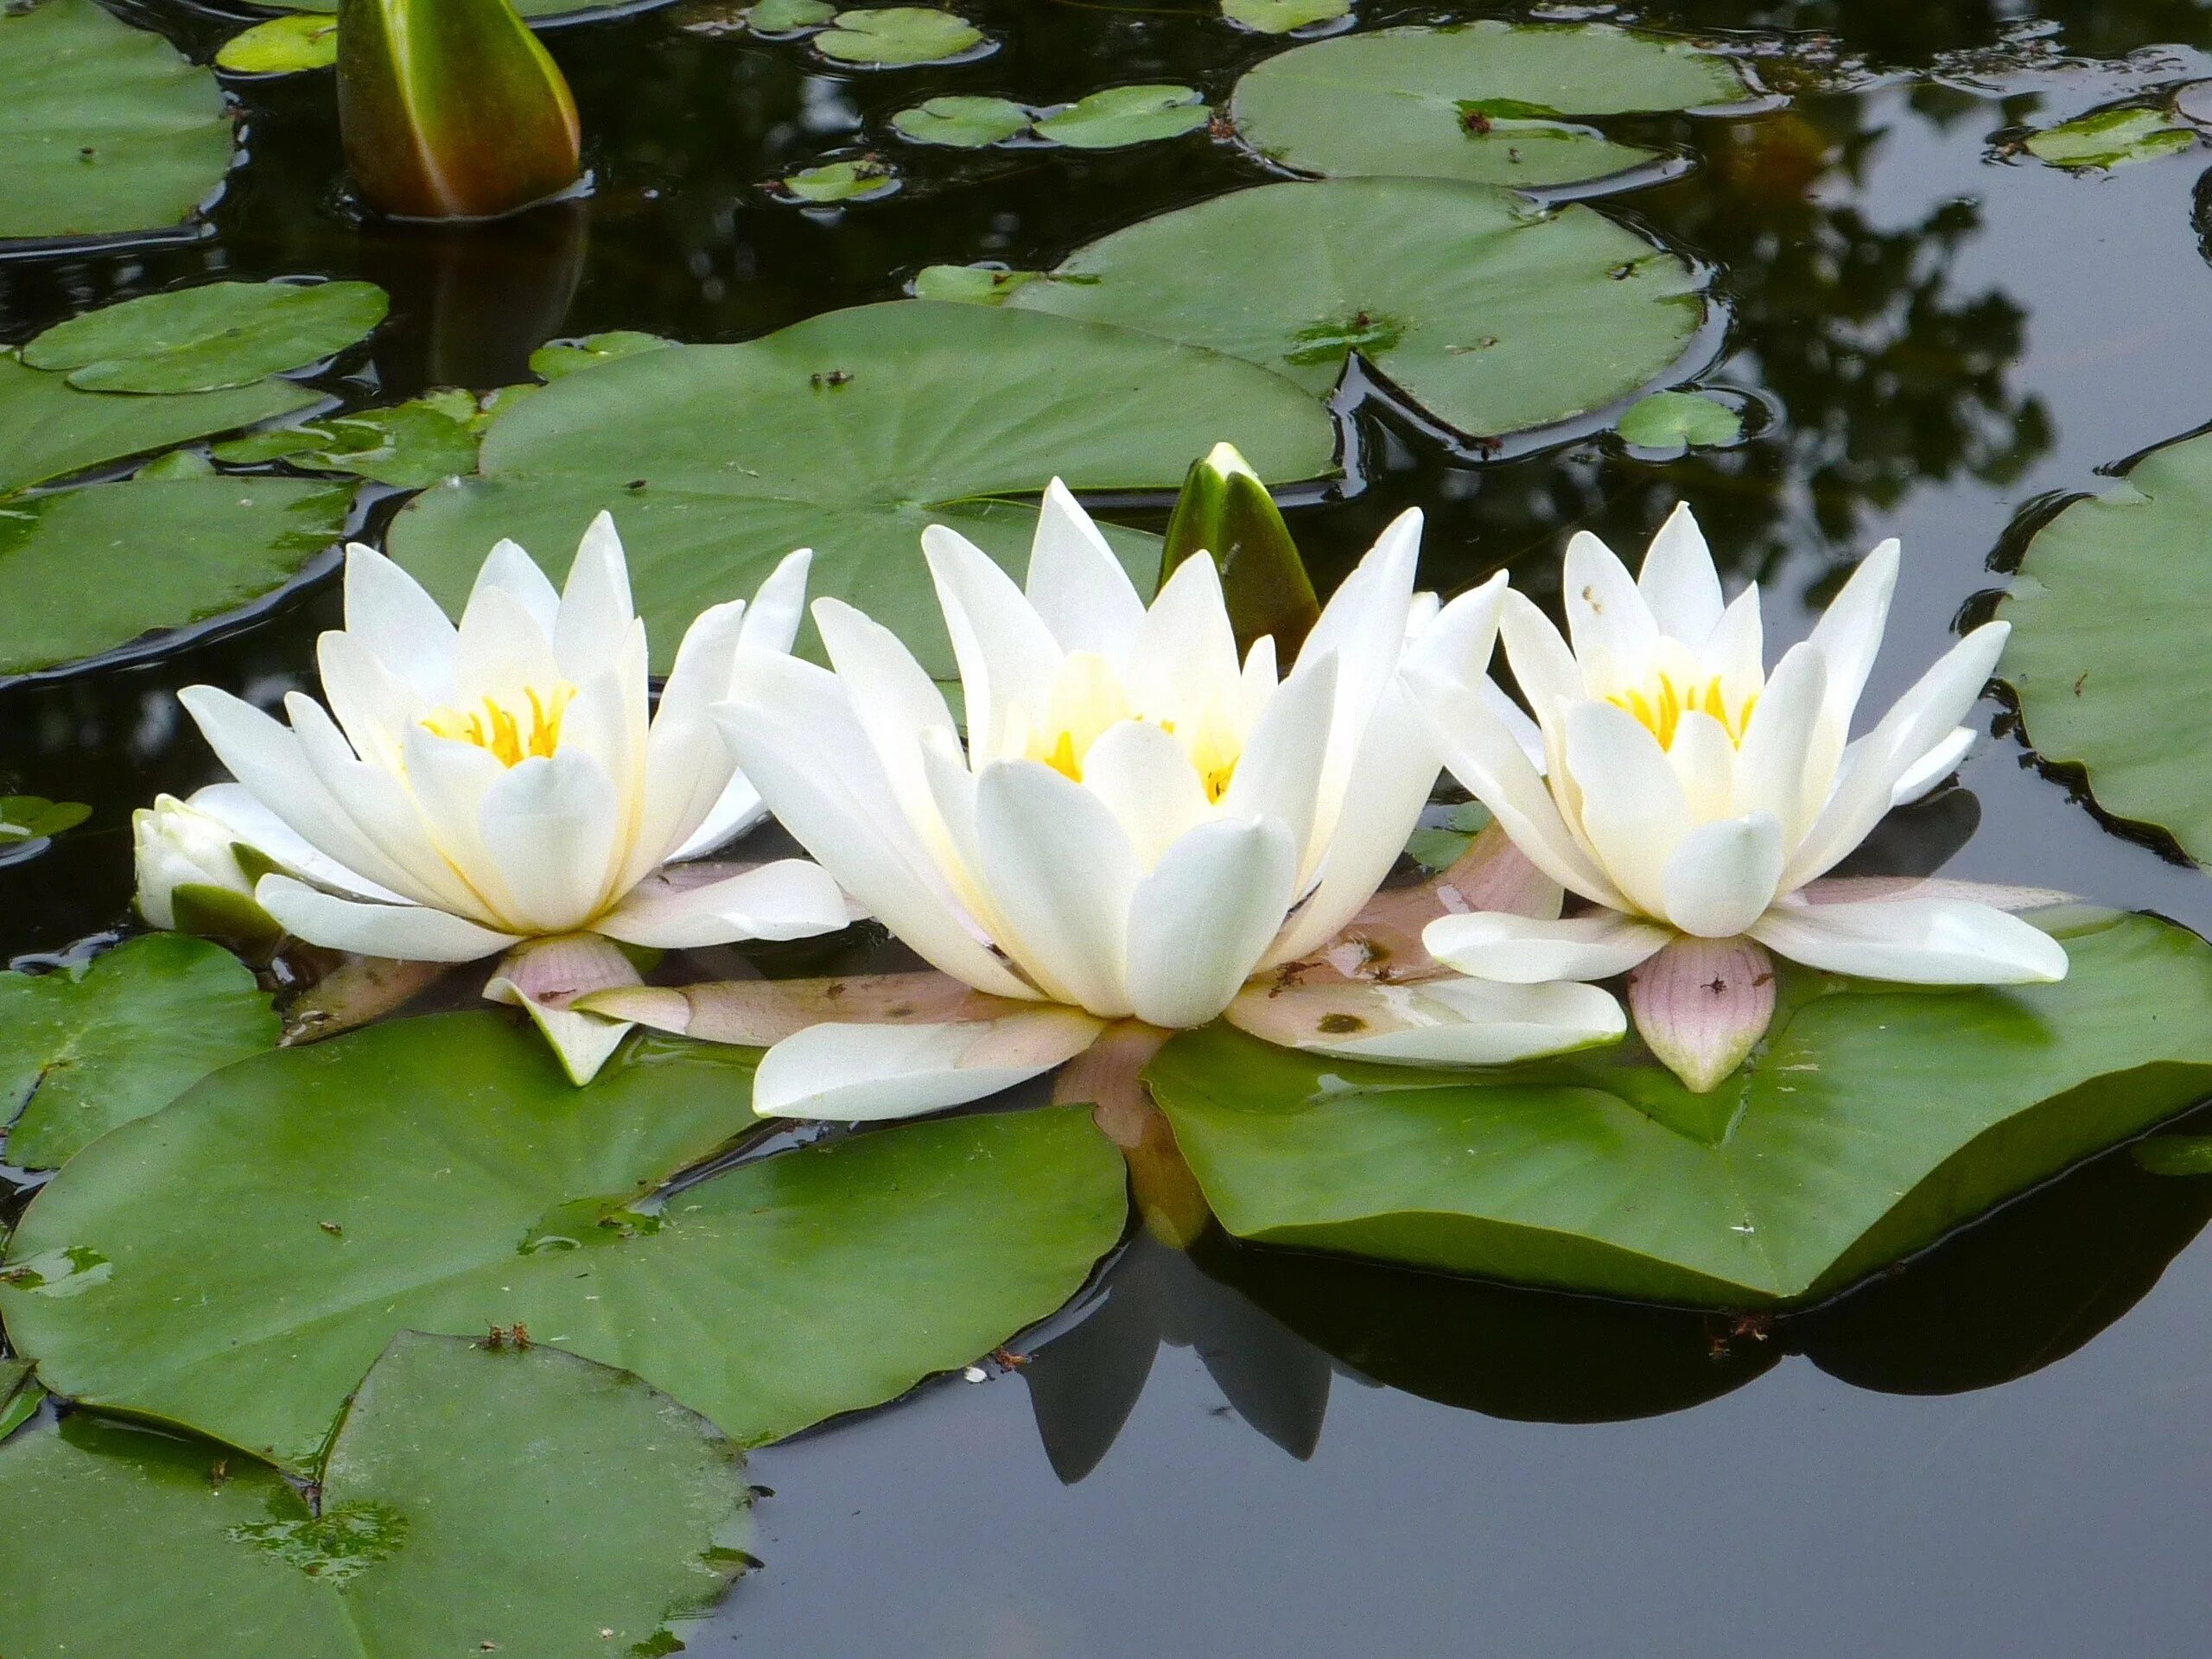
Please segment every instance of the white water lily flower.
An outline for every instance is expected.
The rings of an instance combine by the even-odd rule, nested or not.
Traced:
[[[1898,569],[1897,543],[1885,541],[1864,560],[1811,634],[1765,671],[1757,587],[1724,606],[1719,575],[1686,505],[1655,537],[1637,580],[1594,535],[1577,534],[1567,552],[1563,585],[1572,645],[1525,597],[1508,595],[1500,625],[1508,657],[1541,732],[1547,760],[1541,776],[1479,687],[1464,677],[1421,676],[1421,695],[1450,771],[1488,807],[1533,863],[1597,909],[1554,922],[1492,912],[1447,917],[1429,925],[1423,941],[1438,961],[1478,978],[1520,983],[1665,971],[1649,960],[1677,939],[1749,942],[1815,969],[1918,984],[1998,984],[2055,982],[2067,972],[2064,949],[2045,933],[1997,907],[1948,895],[1815,903],[1802,891],[1855,849],[1893,805],[1946,776],[1964,749],[1959,728],[1994,668],[2010,627],[1992,622],[1960,640],[1867,734],[1852,741],[1848,729],[1885,627]],[[1692,1071],[1726,1075],[1761,1033],[1743,1021]],[[1758,973],[1715,973],[1712,983],[1750,986]],[[1656,984],[1644,1001],[1656,1009],[1675,1001]]]
[[[178,929],[175,906],[178,890],[251,903],[255,882],[240,863],[236,851],[240,838],[224,823],[193,802],[162,793],[149,808],[139,808],[131,814],[137,906],[146,921],[159,930]]]
[[[188,687],[179,696],[237,781],[194,798],[281,868],[256,883],[255,899],[289,931],[311,944],[373,956],[438,962],[473,961],[535,938],[579,932],[666,949],[811,935],[846,926],[849,916],[833,880],[816,865],[792,859],[696,883],[664,874],[664,866],[733,832],[761,810],[706,714],[728,690],[740,648],[763,657],[787,651],[797,632],[808,559],[803,551],[786,559],[754,598],[709,608],[689,630],[650,723],[645,631],[632,609],[622,547],[604,513],[587,531],[562,594],[519,546],[502,541],[483,565],[458,628],[414,580],[369,547],[349,547],[345,575],[346,628],[321,635],[317,656],[328,709],[296,692],[286,698],[289,727],[213,686]]]
[[[933,966],[996,1002],[948,1024],[818,1024],[779,1041],[760,1065],[754,1101],[762,1115],[886,1118],[973,1100],[1072,1058],[1115,1020],[1192,1027],[1220,1016],[1254,974],[1305,956],[1334,936],[1371,898],[1414,828],[1438,770],[1437,755],[1400,685],[1419,539],[1419,514],[1401,517],[1332,598],[1286,677],[1264,638],[1240,661],[1213,560],[1195,556],[1179,566],[1148,611],[1092,522],[1056,480],[1043,503],[1025,591],[986,555],[950,530],[932,526],[923,540],[958,663],[969,727],[964,747],[943,694],[895,636],[849,606],[824,598],[813,609],[835,672],[768,652],[743,653],[735,697],[715,711],[740,761],[785,826],[849,892]],[[1557,987],[1503,994],[1516,1054],[1581,1046],[1625,1029],[1617,1004],[1594,989]],[[1382,1009],[1376,1030],[1424,1027],[1425,1058],[1498,1057],[1496,997]],[[1426,656],[1482,674],[1494,636],[1502,578],[1420,634]]]

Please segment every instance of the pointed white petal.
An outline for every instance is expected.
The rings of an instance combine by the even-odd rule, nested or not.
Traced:
[[[391,671],[353,632],[333,631],[323,633],[317,641],[317,664],[325,701],[352,747],[362,758],[391,771],[398,770],[404,730],[423,713],[424,702],[409,683]]]
[[[1266,1041],[1350,1059],[1438,1066],[1496,1065],[1614,1042],[1625,1033],[1626,1023],[1618,1001],[1593,986],[1567,982],[1513,986],[1460,978],[1438,978],[1396,985],[1358,982],[1276,988],[1255,985],[1244,990],[1226,1013],[1230,1023]]]
[[[1117,664],[1125,661],[1144,620],[1145,607],[1119,561],[1090,518],[1058,478],[1052,480],[1043,496],[1025,585],[1027,596],[1063,652],[1091,651]]]
[[[1833,775],[1809,772],[1808,766],[1827,693],[1827,659],[1808,644],[1800,644],[1783,655],[1753,712],[1733,767],[1732,804],[1721,810],[1740,815],[1764,810],[1780,823],[1785,845],[1796,846],[1827,796]]]
[[[572,1008],[575,999],[595,992],[641,983],[636,968],[615,945],[594,936],[571,934],[527,942],[508,952],[481,993],[487,1001],[523,1007],[552,1047],[571,1082],[580,1087],[589,1083],[631,1028],[631,1022]]]
[[[1664,909],[1660,912],[1682,931],[1707,938],[1729,938],[1745,931],[1774,900],[1785,856],[1780,826],[1771,813],[1763,812],[1698,825],[1681,838],[1665,868],[1662,879]]]
[[[1176,737],[1155,724],[1131,720],[1112,725],[1092,743],[1083,761],[1084,786],[1106,804],[1128,836],[1141,868],[1150,869],[1170,844],[1215,814],[1203,783]],[[1249,760],[1249,753],[1237,770],[1239,779]],[[1306,807],[1311,816],[1310,791]]]
[[[755,1077],[753,1103],[759,1116],[847,1122],[906,1118],[982,1099],[1036,1077],[1083,1052],[1103,1029],[1102,1023],[1074,1009],[1046,1005],[987,1022],[918,1026],[835,1024],[815,1025],[779,1042],[764,1055]]]
[[[923,545],[952,644],[962,681],[971,752],[983,758],[1004,753],[1009,714],[1016,709],[1042,709],[1064,654],[1030,602],[1005,571],[967,539],[942,525],[930,525],[923,532]]]
[[[1468,976],[1503,983],[1532,984],[1558,980],[1596,981],[1627,972],[1662,948],[1675,935],[1667,928],[1610,911],[1567,919],[1541,920],[1498,911],[1446,915],[1429,923],[1421,934],[1424,946],[1437,962]]]
[[[435,600],[393,562],[363,544],[353,543],[347,548],[344,582],[345,628],[387,668],[407,682],[425,702],[441,702],[450,697],[455,628]]]
[[[611,515],[601,511],[586,530],[567,576],[550,640],[563,673],[578,682],[596,674],[612,663],[635,617],[624,550]]]
[[[1694,709],[1680,715],[1671,744],[1665,752],[1693,821],[1705,821],[1728,816],[1738,788],[1738,751],[1719,720]]]
[[[1631,672],[1638,671],[1655,645],[1658,631],[1647,601],[1618,556],[1595,535],[1579,531],[1570,541],[1565,558],[1562,581],[1566,613],[1574,655],[1586,667],[1600,655]]]
[[[472,585],[471,604],[477,594],[493,588],[502,588],[522,605],[550,639],[553,632],[560,601],[550,578],[518,543],[505,538],[494,544]]]
[[[1705,538],[1688,503],[1679,503],[1649,545],[1637,582],[1659,630],[1696,650],[1700,649],[1721,619],[1724,605],[1720,580]]]
[[[518,935],[493,931],[441,911],[412,905],[385,905],[349,899],[328,894],[284,876],[270,874],[257,883],[255,900],[295,937],[324,947],[363,955],[416,961],[467,962],[498,953],[518,942]]]
[[[934,809],[922,769],[923,736],[932,729],[951,734],[957,729],[943,693],[898,637],[849,604],[827,597],[817,601],[813,612],[829,657],[846,690],[849,704],[872,746],[899,809],[912,823],[925,823]]]
[[[767,817],[767,809],[758,791],[741,772],[733,771],[729,783],[689,839],[669,855],[668,863],[701,858],[740,838]]]
[[[789,653],[794,645],[804,616],[804,601],[812,553],[810,549],[798,549],[786,556],[760,587],[746,612],[740,643],[747,648]]]
[[[296,876],[346,895],[386,902],[404,902],[398,895],[327,856],[302,836],[240,784],[227,782],[204,786],[191,796],[187,804],[216,821],[233,837]]]
[[[1271,820],[1217,819],[1182,836],[1137,886],[1128,912],[1127,973],[1129,999],[1137,1019],[1166,1028],[1193,1028],[1218,1016],[1257,966],[1280,928],[1294,894],[1298,858],[1291,830]]]
[[[817,864],[795,859],[779,861],[701,884],[674,883],[659,877],[647,879],[592,925],[595,931],[629,944],[663,949],[692,949],[747,939],[791,939],[837,931],[850,925],[850,912],[834,880]]]
[[[1338,706],[1338,660],[1334,652],[1313,656],[1309,644],[1291,676],[1268,702],[1250,734],[1221,806],[1224,813],[1246,819],[1264,818],[1281,824],[1291,835],[1298,874],[1309,882],[1332,844],[1317,832],[1317,805],[1324,787],[1324,770],[1331,753],[1333,717]],[[1355,813],[1369,812],[1371,803],[1354,802]],[[1341,829],[1341,819],[1332,812],[1328,828]],[[1431,755],[1429,777],[1433,781],[1435,762]],[[1347,752],[1347,760],[1357,760],[1357,753]]]
[[[1343,737],[1332,768],[1340,777],[1351,766],[1351,747],[1367,724],[1376,702],[1395,671],[1405,650],[1423,518],[1418,509],[1408,509],[1389,524],[1358,565],[1332,595],[1300,651],[1300,666],[1332,654],[1338,658],[1338,721]],[[1454,629],[1469,635],[1463,642],[1470,651],[1484,627],[1479,602],[1470,606],[1453,623]]]
[[[605,903],[620,830],[620,804],[613,783],[593,757],[565,747],[551,757],[529,759],[510,769],[486,791],[478,812],[485,853],[502,877],[515,907],[505,918],[517,930],[542,934],[567,932],[585,926]]]
[[[454,654],[454,704],[467,709],[486,697],[512,699],[531,686],[550,688],[565,678],[550,639],[524,603],[505,588],[477,588],[464,613]]]
[[[1570,706],[1566,714],[1566,769],[1582,792],[1581,827],[1612,880],[1640,912],[1652,915],[1664,914],[1664,880],[1671,857],[1693,825],[1686,797],[1665,754],[1652,733],[1626,711],[1606,703],[1587,701]]]
[[[1500,632],[1507,658],[1523,695],[1541,722],[1554,720],[1560,710],[1590,696],[1583,670],[1556,627],[1534,603],[1517,592],[1508,591],[1501,605]]]
[[[1128,906],[1140,874],[1134,850],[1114,816],[1096,796],[1040,762],[1013,760],[993,763],[977,776],[976,787],[977,876],[1011,933],[996,940],[1054,1001],[1071,1002],[1109,1019],[1131,1012],[1125,976]]]
[[[1764,678],[1764,634],[1758,585],[1754,582],[1731,602],[1703,647],[1702,658],[1709,671],[1719,677],[1731,706],[1739,706],[1745,699],[1759,692]]]
[[[1821,653],[1827,661],[1826,687],[1820,729],[1822,751],[1815,760],[1833,767],[1848,738],[1851,721],[1882,640],[1899,571],[1899,543],[1892,537],[1878,545],[1860,563],[1817,622],[1807,643]]]
[[[1978,733],[1971,727],[1963,725],[1955,728],[1905,771],[1891,789],[1891,807],[1907,805],[1928,795],[1958,769],[1972,746]]]
[[[1735,1070],[1767,1032],[1777,1001],[1773,960],[1758,943],[1741,936],[1726,940],[1680,937],[1630,974],[1629,1003],[1638,1033],[1653,1052],[1693,1093],[1708,1093]]]
[[[1968,985],[2052,982],[2064,978],[2069,963],[2062,944],[2024,920],[1988,906],[1949,899],[1904,898],[1895,899],[1819,905],[1783,904],[1768,912],[1751,931],[1755,937],[1781,956],[1815,968],[1872,979],[1912,983]]]
[[[1132,647],[1128,682],[1141,712],[1171,713],[1179,708],[1235,707],[1243,672],[1217,571],[1211,557],[1185,559],[1169,577],[1147,613]]]
[[[1406,664],[1422,672],[1471,685],[1485,680],[1510,592],[1506,572],[1500,571],[1488,581],[1456,596],[1410,636],[1403,653]],[[1415,595],[1415,602],[1424,599],[1433,601],[1433,595]]]

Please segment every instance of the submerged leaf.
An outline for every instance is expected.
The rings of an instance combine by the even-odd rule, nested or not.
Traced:
[[[2197,135],[2187,126],[2177,126],[2160,111],[2139,107],[2094,111],[2026,137],[2021,148],[2048,164],[2070,169],[2108,168],[2156,159],[2195,149]]]
[[[677,344],[661,335],[633,330],[615,330],[569,340],[551,342],[531,353],[528,362],[531,372],[548,383],[585,370]]]

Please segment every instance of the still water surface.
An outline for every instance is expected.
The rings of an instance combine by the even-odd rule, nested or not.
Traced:
[[[2148,1176],[2121,1153],[2091,1165],[1840,1305],[1769,1328],[1279,1256],[1209,1240],[1187,1257],[1141,1236],[1079,1306],[1024,1343],[1032,1363],[980,1384],[950,1378],[896,1407],[757,1454],[760,1570],[691,1643],[701,1656],[912,1656],[915,1659],[1313,1659],[1351,1656],[2201,1654],[2212,1605],[2212,1262],[2210,1185]],[[2212,279],[2199,238],[2202,153],[2081,177],[2005,156],[2004,136],[2212,70],[2212,8],[2187,3],[1740,4],[1695,0],[1605,16],[1735,39],[1795,100],[1780,114],[1643,124],[1692,158],[1686,173],[1607,204],[1714,264],[1727,322],[1708,381],[1762,399],[1772,424],[1745,448],[1654,465],[1594,437],[1478,461],[1375,399],[1344,401],[1363,476],[1292,518],[1325,587],[1404,505],[1429,512],[1424,582],[1450,592],[1503,565],[1541,596],[1574,527],[1632,549],[1686,496],[1734,576],[1762,582],[1777,653],[1875,540],[1902,537],[1906,573],[1870,705],[1885,703],[1938,652],[2052,497],[2099,486],[2098,470],[2212,419]],[[311,77],[250,93],[252,166],[218,208],[213,236],[180,246],[0,264],[0,338],[13,342],[88,306],[217,274],[368,276],[396,296],[357,395],[513,381],[543,339],[618,327],[738,340],[830,308],[893,296],[928,262],[1049,263],[1104,231],[1266,175],[1232,149],[1200,142],[1098,156],[906,156],[906,190],[838,215],[772,205],[761,182],[857,142],[862,122],[943,91],[1062,99],[1122,81],[1185,81],[1217,98],[1272,44],[1226,31],[1202,9],[1009,0],[971,8],[1008,43],[985,64],[851,78],[813,73],[791,48],[685,33],[662,10],[554,32],[591,134],[595,196],[482,235],[375,227],[346,211],[326,84]],[[94,821],[0,876],[0,955],[59,953],[126,917],[128,808],[212,775],[170,693],[204,678],[269,702],[309,679],[313,634],[336,617],[327,582],[246,629],[133,668],[0,690],[0,785],[93,804]],[[2051,885],[2212,931],[2212,880],[2107,827],[2027,757],[1997,724],[1953,791],[1893,823],[1878,855],[1897,867]],[[205,50],[236,22],[169,5],[133,12]],[[1363,22],[1486,14],[1369,5]]]

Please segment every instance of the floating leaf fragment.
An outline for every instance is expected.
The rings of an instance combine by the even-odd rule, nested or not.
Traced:
[[[324,283],[215,283],[149,295],[79,315],[46,330],[22,347],[22,360],[31,368],[61,373],[80,390],[154,394],[191,393],[251,385],[265,376],[308,366],[363,339],[382,321],[389,307],[386,294],[372,283],[337,281]]]
[[[998,97],[942,96],[897,112],[891,118],[893,129],[908,140],[918,143],[966,149],[985,148],[1028,131],[1033,114],[1026,106]]]
[[[1110,88],[1087,95],[1065,109],[1036,122],[1039,136],[1071,149],[1109,149],[1177,137],[1205,127],[1212,114],[1200,93],[1190,87],[1173,85],[1139,85]]]
[[[833,61],[865,67],[893,67],[945,61],[967,56],[986,42],[984,32],[956,14],[931,7],[899,6],[840,10],[828,29],[813,37],[814,50]]]
[[[1352,0],[1220,0],[1221,15],[1228,21],[1244,29],[1262,34],[1281,35],[1319,24],[1337,22],[1352,16]]]
[[[1622,416],[1616,427],[1623,441],[1641,448],[1678,454],[1693,447],[1716,447],[1732,443],[1743,435],[1744,422],[1740,412],[1706,391],[1663,391],[1647,396],[1631,405]]]
[[[218,51],[214,61],[219,69],[238,75],[276,76],[303,73],[334,67],[338,54],[337,24],[333,17],[312,13],[301,13],[266,20],[232,37]]]
[[[811,205],[830,205],[877,199],[895,193],[901,184],[896,169],[887,163],[870,157],[822,164],[784,176],[779,181],[781,189],[792,199]]]
[[[491,417],[473,393],[448,388],[391,408],[366,410],[262,432],[213,447],[215,460],[245,466],[283,460],[305,470],[351,474],[398,488],[417,489],[475,471],[480,434]]]
[[[2139,107],[2094,111],[2028,136],[2020,147],[2047,164],[2071,170],[2105,169],[2162,158],[2196,148],[2197,136],[2190,127],[2177,126],[2160,110]]]
[[[1041,278],[1044,273],[984,265],[937,264],[927,266],[916,275],[910,291],[919,300],[997,305],[1024,284]]]
[[[79,802],[54,802],[35,795],[0,796],[0,849],[27,842],[50,838],[81,823],[91,815],[90,806]]]

